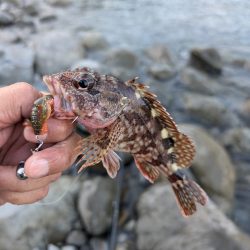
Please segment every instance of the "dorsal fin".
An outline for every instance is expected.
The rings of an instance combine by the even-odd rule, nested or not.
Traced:
[[[147,99],[151,105],[151,114],[153,118],[156,118],[162,122],[167,128],[172,136],[174,136],[179,133],[177,126],[170,115],[158,100],[151,98],[148,97],[150,92],[146,91],[148,92],[145,92],[145,97],[142,97]],[[152,114],[155,110],[156,114]]]
[[[151,115],[162,121],[162,123],[166,126],[173,136],[177,133],[179,133],[178,129],[175,123],[170,115],[162,105],[157,99],[157,96],[148,90],[149,87],[141,83],[136,82],[136,78],[126,82],[126,84],[132,87],[133,87],[136,92],[136,96],[139,97],[139,96],[145,100],[147,101],[147,102],[151,107]]]
[[[190,138],[178,130],[177,126],[170,115],[158,100],[156,95],[149,91],[148,87],[141,83],[136,82],[136,78],[126,82],[126,85],[131,86],[135,91],[135,95],[137,99],[142,98],[147,104],[151,110],[151,114],[152,118],[157,119],[159,122],[162,128],[160,132],[161,134],[162,140],[168,140],[169,138],[173,139],[173,145],[167,148],[167,152],[171,155],[172,162],[170,163],[174,171],[180,168],[185,168],[190,166],[194,157],[195,153],[195,148]]]

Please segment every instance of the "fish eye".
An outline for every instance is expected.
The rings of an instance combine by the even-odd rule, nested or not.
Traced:
[[[83,80],[78,81],[79,86],[82,88],[87,88],[88,86],[88,81],[87,83],[86,79],[81,79]]]
[[[94,86],[95,80],[91,75],[84,74],[86,75],[83,75],[81,79],[77,82],[80,88],[87,89],[85,88],[90,89]]]

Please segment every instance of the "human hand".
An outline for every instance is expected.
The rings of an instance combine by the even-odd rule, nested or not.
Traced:
[[[25,204],[35,202],[43,198],[47,195],[49,188],[49,184],[59,178],[62,171],[71,165],[75,158],[72,152],[79,138],[79,136],[72,132],[73,128],[71,121],[59,120],[51,118],[48,121],[48,133],[43,150],[32,154],[31,149],[35,148],[36,139],[32,127],[23,127],[23,122],[25,118],[29,118],[33,102],[41,96],[38,91],[30,85],[26,83],[17,83],[0,89],[0,205],[7,202],[15,204]],[[25,180],[19,180],[16,176],[16,168],[19,162],[25,160],[25,173],[29,178]]]

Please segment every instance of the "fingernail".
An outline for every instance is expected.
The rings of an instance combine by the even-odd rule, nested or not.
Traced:
[[[39,159],[41,160],[33,160],[30,165],[29,177],[34,178],[40,178],[46,176],[49,172],[49,168],[48,161],[44,159]]]

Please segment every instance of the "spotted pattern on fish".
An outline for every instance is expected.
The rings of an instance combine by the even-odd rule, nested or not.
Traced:
[[[147,86],[139,82],[137,78],[124,82],[111,75],[102,75],[88,68],[83,68],[69,71],[43,77],[51,92],[57,99],[62,100],[61,107],[55,110],[55,116],[60,117],[60,113],[64,108],[62,104],[66,102],[71,108],[71,113],[78,117],[77,121],[84,125],[90,132],[92,136],[83,139],[77,147],[78,152],[83,154],[82,159],[86,161],[83,165],[80,170],[87,167],[102,161],[109,175],[114,178],[119,168],[119,158],[114,151],[122,151],[131,153],[135,160],[136,165],[144,177],[152,183],[158,178],[160,174],[165,175],[171,184],[181,211],[184,216],[188,216],[192,214],[196,211],[196,202],[204,206],[208,198],[205,193],[198,184],[184,176],[179,175],[177,171],[184,168],[190,167],[195,154],[195,148],[190,138],[186,135],[180,132],[170,115],[157,99],[156,95],[149,91]]]

